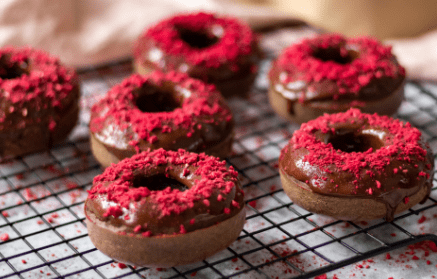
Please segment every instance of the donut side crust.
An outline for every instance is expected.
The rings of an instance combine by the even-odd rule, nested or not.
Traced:
[[[109,166],[113,163],[117,163],[124,158],[119,158],[115,155],[101,142],[95,137],[93,133],[90,133],[90,143],[92,152],[97,161],[105,168]],[[234,136],[234,132],[231,132],[225,139],[215,145],[208,148],[203,151],[205,154],[221,158],[225,158],[229,156],[232,151],[232,147]],[[126,158],[134,155],[135,153],[125,152]]]
[[[298,123],[304,123],[321,116],[326,113],[331,114],[346,111],[349,107],[344,109],[330,108],[326,107],[322,108],[313,107],[309,105],[302,104],[297,101],[293,103],[294,114],[290,114],[287,107],[289,100],[270,87],[268,91],[268,97],[272,107],[277,114],[291,122]],[[405,83],[403,81],[398,88],[389,95],[384,98],[372,101],[366,101],[365,106],[358,108],[364,113],[377,113],[381,115],[386,115],[390,116],[396,113],[404,98],[404,87]],[[335,101],[330,101],[334,104],[335,104]]]
[[[96,248],[108,256],[118,261],[137,266],[152,267],[170,267],[192,263],[202,260],[224,249],[237,239],[243,228],[245,220],[245,210],[244,208],[237,214],[229,219],[212,226],[206,228],[183,234],[154,236],[149,237],[121,235],[122,228],[117,228],[97,219],[94,214],[90,212],[85,208],[87,229],[91,240],[94,244]]]
[[[295,204],[311,212],[328,216],[341,220],[350,221],[367,221],[382,218],[387,215],[386,205],[374,199],[349,197],[345,198],[318,194],[306,189],[306,184],[280,171],[281,183],[285,192]],[[421,202],[427,197],[429,190],[425,183],[417,193],[409,197],[409,202],[406,204],[402,202],[397,207],[394,213],[397,214],[408,209]]]
[[[60,118],[54,130],[51,131],[46,123],[29,125],[21,129],[13,131],[5,130],[0,132],[1,141],[0,154],[2,156],[21,156],[36,152],[50,149],[53,145],[58,144],[65,140],[76,125],[79,117],[79,107],[77,99],[76,101],[72,102],[67,110]],[[79,89],[76,87],[72,93],[78,95]]]

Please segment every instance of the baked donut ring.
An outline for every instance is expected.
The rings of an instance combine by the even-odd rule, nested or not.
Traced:
[[[346,112],[330,115],[325,115],[302,125],[293,135],[287,146],[280,152],[279,167],[283,189],[293,202],[311,212],[322,214],[343,220],[370,220],[384,217],[388,221],[392,221],[395,214],[408,209],[420,202],[424,202],[430,194],[434,170],[434,158],[420,131],[409,124],[388,117],[361,113],[358,109],[351,109]]]
[[[105,167],[145,150],[163,148],[167,150],[177,150],[181,148],[190,151],[199,153],[204,152],[211,155],[223,158],[231,153],[234,134],[233,130],[234,126],[233,116],[223,98],[215,89],[214,85],[208,85],[199,80],[191,78],[184,73],[174,72],[164,73],[154,72],[146,76],[132,75],[111,89],[106,96],[93,106],[91,110],[90,131],[92,152],[101,165]]]
[[[184,150],[171,151],[159,150],[146,151],[108,167],[101,175],[96,176],[85,204],[86,220],[89,236],[97,248],[106,255],[119,261],[137,266],[156,267],[170,267],[200,261],[227,247],[239,236],[245,222],[244,196],[237,174],[232,167],[226,169],[226,162],[204,154],[191,153]]]
[[[201,79],[206,82],[215,84],[217,88],[225,97],[233,95],[245,95],[249,90],[256,76],[257,70],[257,64],[260,57],[256,38],[248,25],[233,18],[221,17],[208,13],[201,12],[199,13],[178,15],[160,22],[146,30],[137,40],[134,47],[134,67],[139,74],[146,74],[156,69],[167,71],[173,70],[185,72],[192,77]]]
[[[6,47],[0,49],[0,156],[18,156],[49,149],[55,144],[64,140],[77,123],[79,107],[78,108],[79,92],[78,78],[74,70],[66,68],[60,64],[59,60],[41,51],[30,48],[18,48]]]
[[[390,48],[382,45],[376,40],[366,37],[348,39],[336,34],[325,34],[314,38],[304,40],[299,43],[286,48],[273,64],[269,74],[269,89],[268,94],[271,105],[276,112],[290,121],[298,123],[303,123],[327,113],[335,113],[345,111],[352,107],[358,108],[365,113],[377,113],[381,115],[394,115],[404,98],[404,90],[405,70],[398,63]]]

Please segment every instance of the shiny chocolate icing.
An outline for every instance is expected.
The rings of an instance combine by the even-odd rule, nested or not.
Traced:
[[[77,76],[74,71],[61,65],[58,59],[50,56],[42,51],[29,48],[17,48],[7,47],[0,50],[0,156],[12,155],[16,156],[51,148],[52,144],[62,141],[75,125],[78,117],[78,110],[79,88]]]
[[[290,114],[294,114],[294,106],[298,102],[304,106],[325,111],[345,111],[351,107],[361,108],[366,106],[367,102],[373,102],[386,98],[402,86],[405,79],[405,70],[391,53],[391,49],[369,38],[347,39],[335,34],[325,34],[312,39],[308,39],[287,48],[283,52],[273,64],[269,74],[270,90],[284,97],[288,102],[287,106]]]
[[[358,198],[373,199],[385,204],[387,211],[386,220],[393,220],[394,209],[402,202],[409,202],[406,198],[418,192],[423,187],[427,189],[429,195],[431,189],[434,170],[434,159],[431,151],[418,130],[397,120],[375,115],[362,114],[358,110],[354,109],[334,115],[326,115],[302,125],[301,129],[295,133],[287,146],[282,150],[279,163],[281,171],[306,184],[308,190],[318,194],[346,198]]]
[[[85,203],[87,214],[94,214],[99,220],[104,221],[112,226],[114,230],[122,234],[135,234],[145,236],[149,236],[184,233],[211,226],[238,214],[244,207],[243,192],[235,171],[226,169],[225,162],[202,154],[195,154],[180,150],[176,152],[160,149],[154,151],[141,153],[110,167],[100,176],[95,179],[89,196]],[[111,210],[115,206],[117,210]]]
[[[234,19],[218,17],[212,14],[198,13],[181,15],[165,20],[150,28],[137,40],[134,49],[135,60],[146,69],[167,71],[171,70],[185,72],[191,77],[198,78],[206,82],[215,84],[223,95],[229,95],[227,83],[245,80],[254,80],[260,55],[256,39],[249,26]],[[239,86],[240,92],[243,87]]]
[[[174,72],[164,74],[160,72],[155,72],[147,76],[133,75],[111,89],[106,96],[92,107],[90,129],[93,137],[105,145],[106,149],[120,159],[128,157],[142,150],[163,148],[169,150],[177,150],[181,148],[194,152],[202,152],[228,138],[233,133],[234,121],[230,110],[221,96],[212,86],[191,78],[185,74]]]

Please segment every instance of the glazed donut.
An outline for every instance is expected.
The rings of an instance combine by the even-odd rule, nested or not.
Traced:
[[[279,161],[279,166],[282,185],[285,192],[293,202],[311,212],[322,214],[343,220],[370,220],[384,217],[388,221],[392,221],[395,215],[427,199],[431,190],[434,171],[434,158],[420,131],[409,124],[388,117],[361,113],[358,109],[351,109],[346,112],[331,115],[327,114],[302,125],[300,129],[294,133],[288,144],[282,149]]]
[[[0,156],[19,156],[48,149],[65,139],[76,124],[78,117],[78,107],[79,91],[78,80],[75,72],[61,65],[59,60],[41,51],[30,48],[19,48],[5,47],[0,49]]]
[[[230,154],[232,148],[234,123],[232,113],[221,96],[215,89],[214,85],[208,85],[199,80],[191,78],[184,73],[176,72],[163,73],[159,72],[154,72],[146,76],[135,74],[129,77],[111,89],[106,96],[93,106],[91,110],[90,129],[91,145],[92,151],[97,160],[105,167],[120,160],[145,150],[163,148],[167,150],[177,150],[181,148],[197,153],[204,152],[210,155],[224,158]]]
[[[245,222],[244,194],[241,188],[237,172],[231,167],[226,169],[226,162],[204,154],[191,153],[184,150],[172,151],[158,150],[146,151],[123,160],[109,167],[100,175],[95,177],[85,205],[86,222],[90,239],[101,252],[118,261],[136,266],[157,267],[169,267],[196,262],[204,259],[227,247],[239,236]]]
[[[276,112],[290,121],[298,123],[303,123],[327,113],[335,113],[345,111],[352,107],[358,108],[365,113],[377,113],[381,115],[393,115],[397,110],[403,99],[405,72],[404,68],[398,64],[389,47],[381,45],[378,41],[367,37],[348,39],[336,34],[324,34],[314,38],[304,40],[285,49],[272,65],[269,75],[269,89],[268,94],[271,105]]]
[[[213,14],[201,13],[178,15],[162,21],[146,30],[137,40],[134,47],[134,67],[138,73],[145,74],[156,69],[164,71],[174,70],[188,73],[192,77],[199,78],[206,82],[215,84],[220,92],[225,96],[247,94],[256,76],[259,53],[255,36],[248,25],[232,18],[224,17],[219,17]]]

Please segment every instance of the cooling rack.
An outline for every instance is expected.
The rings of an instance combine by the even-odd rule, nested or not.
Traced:
[[[293,204],[282,190],[277,169],[277,161],[281,149],[287,142],[297,125],[290,124],[277,116],[270,107],[266,95],[267,84],[266,75],[271,59],[276,56],[279,50],[301,36],[312,35],[311,30],[291,30],[269,31],[262,37],[261,44],[267,55],[260,68],[260,74],[248,99],[229,99],[237,124],[233,155],[226,160],[239,171],[246,195],[247,221],[239,238],[227,249],[203,261],[191,265],[162,269],[152,269],[127,266],[115,262],[98,251],[89,240],[84,220],[83,205],[94,176],[101,173],[101,169],[91,154],[88,138],[89,107],[111,87],[131,73],[131,61],[127,60],[80,71],[82,96],[80,122],[66,142],[56,146],[50,151],[17,158],[3,158],[0,167],[0,274],[0,278],[238,278],[310,278],[327,273],[332,275],[342,267],[354,263],[360,268],[368,268],[374,256],[388,253],[401,247],[417,247],[425,253],[401,253],[401,262],[418,259],[435,268],[426,257],[426,253],[437,251],[430,241],[437,241],[435,233],[437,226],[437,187],[433,188],[429,199],[424,203],[396,216],[394,222],[386,222],[382,219],[371,222],[345,222],[313,214]],[[406,99],[396,116],[410,122],[424,133],[434,152],[437,152],[437,86],[432,83],[409,81],[406,85]]]

